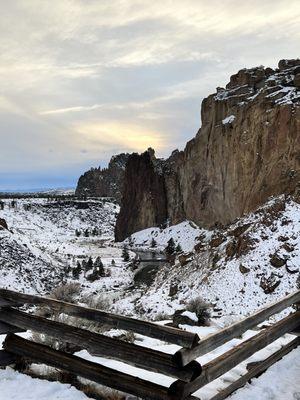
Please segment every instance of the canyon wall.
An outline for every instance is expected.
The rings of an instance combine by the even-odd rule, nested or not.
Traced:
[[[123,186],[125,168],[129,155],[128,153],[122,153],[112,157],[107,168],[103,169],[99,168],[93,168],[86,172],[79,178],[76,189],[75,195],[79,197],[113,197],[119,202],[121,201]]]
[[[242,70],[232,76],[226,88],[217,88],[217,92],[203,100],[201,110],[202,126],[195,138],[188,142],[184,151],[174,151],[168,160],[157,160],[152,151],[129,157],[124,179],[124,188],[120,214],[117,221],[116,232],[116,240],[122,240],[133,232],[169,221],[172,225],[188,218],[203,227],[211,227],[217,224],[226,224],[261,205],[271,196],[283,193],[292,193],[299,184],[300,168],[300,60],[280,60],[277,70],[261,67]]]

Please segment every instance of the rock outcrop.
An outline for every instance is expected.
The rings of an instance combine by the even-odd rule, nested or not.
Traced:
[[[7,224],[5,220],[6,219],[0,218],[0,230],[6,229],[7,231],[8,227]]]
[[[203,100],[201,111],[202,126],[195,138],[188,142],[183,152],[174,151],[169,159],[157,161],[154,156],[145,154],[129,156],[128,165],[125,175],[124,194],[116,229],[116,240],[122,240],[132,233],[150,226],[156,226],[168,220],[173,224],[189,219],[204,227],[210,227],[231,222],[261,205],[272,195],[294,192],[299,183],[300,169],[300,91],[299,84],[300,60],[280,60],[278,69],[260,67],[242,70],[232,76],[226,88],[217,88],[217,92]]]
[[[122,153],[112,157],[107,168],[103,169],[99,168],[93,168],[85,173],[79,178],[76,190],[75,195],[79,197],[114,197],[119,203],[121,200],[121,196],[124,178],[125,168],[129,155],[128,153]]]

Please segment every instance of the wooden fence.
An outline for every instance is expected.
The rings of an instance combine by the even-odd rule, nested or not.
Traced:
[[[240,321],[224,329],[201,340],[197,335],[186,331],[109,313],[48,298],[20,293],[0,288],[0,334],[7,334],[0,355],[0,366],[7,366],[21,359],[45,364],[124,392],[149,400],[166,400],[197,399],[191,395],[202,387],[216,379],[237,365],[285,334],[293,332],[299,336],[300,326],[300,290]],[[28,313],[17,309],[25,304],[32,305],[43,305],[56,312],[78,317],[111,327],[131,331],[182,347],[174,354],[169,354],[123,341]],[[23,338],[15,334],[28,330],[48,335],[63,342],[75,345],[82,349],[86,349],[92,355],[115,359],[136,367],[176,378],[175,382],[168,388],[81,358],[72,354],[56,350]],[[264,321],[274,314],[280,312],[295,304],[295,311],[279,321],[261,330],[257,334],[204,365],[200,365],[196,359],[235,338]],[[243,376],[213,397],[212,400],[220,400],[225,398],[252,378],[258,375],[300,344],[300,336],[297,337],[266,359],[253,365],[251,369]]]

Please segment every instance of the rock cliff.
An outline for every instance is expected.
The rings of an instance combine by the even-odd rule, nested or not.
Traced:
[[[152,226],[156,226],[168,220],[173,224],[189,219],[204,227],[226,224],[255,209],[273,195],[293,192],[299,183],[300,169],[300,59],[295,60],[280,60],[277,70],[261,67],[241,70],[230,78],[226,88],[217,88],[216,92],[203,100],[201,110],[202,125],[195,138],[188,142],[183,152],[174,151],[168,160],[157,160],[152,153],[147,152],[141,155],[134,155],[129,157],[125,175],[124,193],[116,228],[116,240],[122,240],[133,232]]]
[[[107,168],[103,169],[99,168],[93,168],[85,173],[79,178],[75,194],[76,196],[81,197],[89,196],[96,197],[114,197],[119,203],[121,200],[121,194],[122,192],[125,168],[129,155],[128,153],[122,153],[112,157]]]

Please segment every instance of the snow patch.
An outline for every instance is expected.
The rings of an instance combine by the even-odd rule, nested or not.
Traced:
[[[224,125],[228,124],[233,123],[233,122],[235,119],[236,118],[235,115],[231,115],[222,120],[222,124]]]

